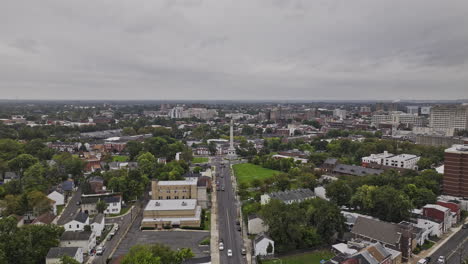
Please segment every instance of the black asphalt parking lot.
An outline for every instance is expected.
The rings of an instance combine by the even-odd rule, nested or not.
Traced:
[[[132,228],[117,249],[113,257],[115,258],[126,254],[132,246],[139,244],[151,244],[160,243],[169,246],[171,249],[176,250],[180,248],[191,248],[196,257],[200,257],[209,256],[210,246],[199,246],[199,243],[205,238],[210,236],[210,232],[196,231],[142,231]]]

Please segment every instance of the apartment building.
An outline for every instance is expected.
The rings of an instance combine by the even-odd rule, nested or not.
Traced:
[[[445,150],[444,174],[443,179],[443,192],[448,195],[459,197],[468,197],[468,144],[458,145],[453,145],[452,147]]]

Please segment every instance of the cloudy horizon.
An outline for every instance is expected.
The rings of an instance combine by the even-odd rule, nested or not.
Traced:
[[[33,1],[20,0],[3,3],[0,12],[0,99],[21,99],[202,100],[323,100],[468,99],[468,1],[402,0],[357,0],[353,1],[323,0],[256,0],[250,1],[204,0],[110,1],[63,1],[53,0]]]

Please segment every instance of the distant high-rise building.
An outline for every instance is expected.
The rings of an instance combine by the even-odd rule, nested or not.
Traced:
[[[337,117],[341,119],[345,119],[347,114],[347,111],[343,109],[334,109],[333,114],[334,117]]]
[[[370,115],[371,113],[371,108],[368,106],[361,106],[360,109],[360,114],[363,115]]]
[[[182,118],[183,107],[176,106],[178,107],[174,107],[169,113],[170,118],[174,119],[177,118]]]
[[[407,113],[409,114],[418,115],[419,113],[419,106],[408,106],[406,107],[407,109]]]
[[[428,115],[430,114],[431,106],[425,106],[421,107],[421,115]]]
[[[433,130],[438,131],[444,131],[448,129],[459,130],[468,130],[468,105],[447,105],[445,106],[436,106],[431,108],[430,113],[430,126]]]
[[[444,174],[443,179],[443,192],[448,195],[459,197],[463,197],[468,198],[468,145],[464,144],[465,145],[453,145],[452,147],[445,150]]]

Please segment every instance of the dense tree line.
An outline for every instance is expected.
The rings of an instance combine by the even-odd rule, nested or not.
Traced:
[[[130,248],[129,252],[122,260],[121,264],[133,264],[137,263],[152,264],[180,264],[184,261],[195,256],[191,250],[187,248],[182,248],[175,251],[171,250],[168,246],[161,244],[154,244],[152,245],[136,245]]]
[[[63,228],[55,225],[26,225],[21,227],[17,227],[17,220],[13,217],[6,217],[1,219],[0,220],[0,263],[34,264],[42,264],[50,248],[55,247],[59,245],[59,239],[64,230]]]
[[[327,196],[337,205],[350,207],[360,212],[374,216],[386,221],[397,222],[409,219],[411,209],[420,207],[431,203],[435,203],[437,197],[440,193],[441,175],[432,170],[425,170],[419,174],[416,172],[409,172],[400,174],[395,171],[391,170],[379,175],[372,175],[361,177],[343,177],[326,185]]]
[[[315,198],[299,203],[287,204],[275,199],[271,200],[269,204],[262,206],[259,212],[262,218],[269,228],[269,234],[275,242],[275,247],[279,253],[295,249],[308,248],[315,247],[320,245],[332,243],[336,236],[344,232],[345,225],[344,224],[345,220],[338,207],[332,203],[321,199]]]

